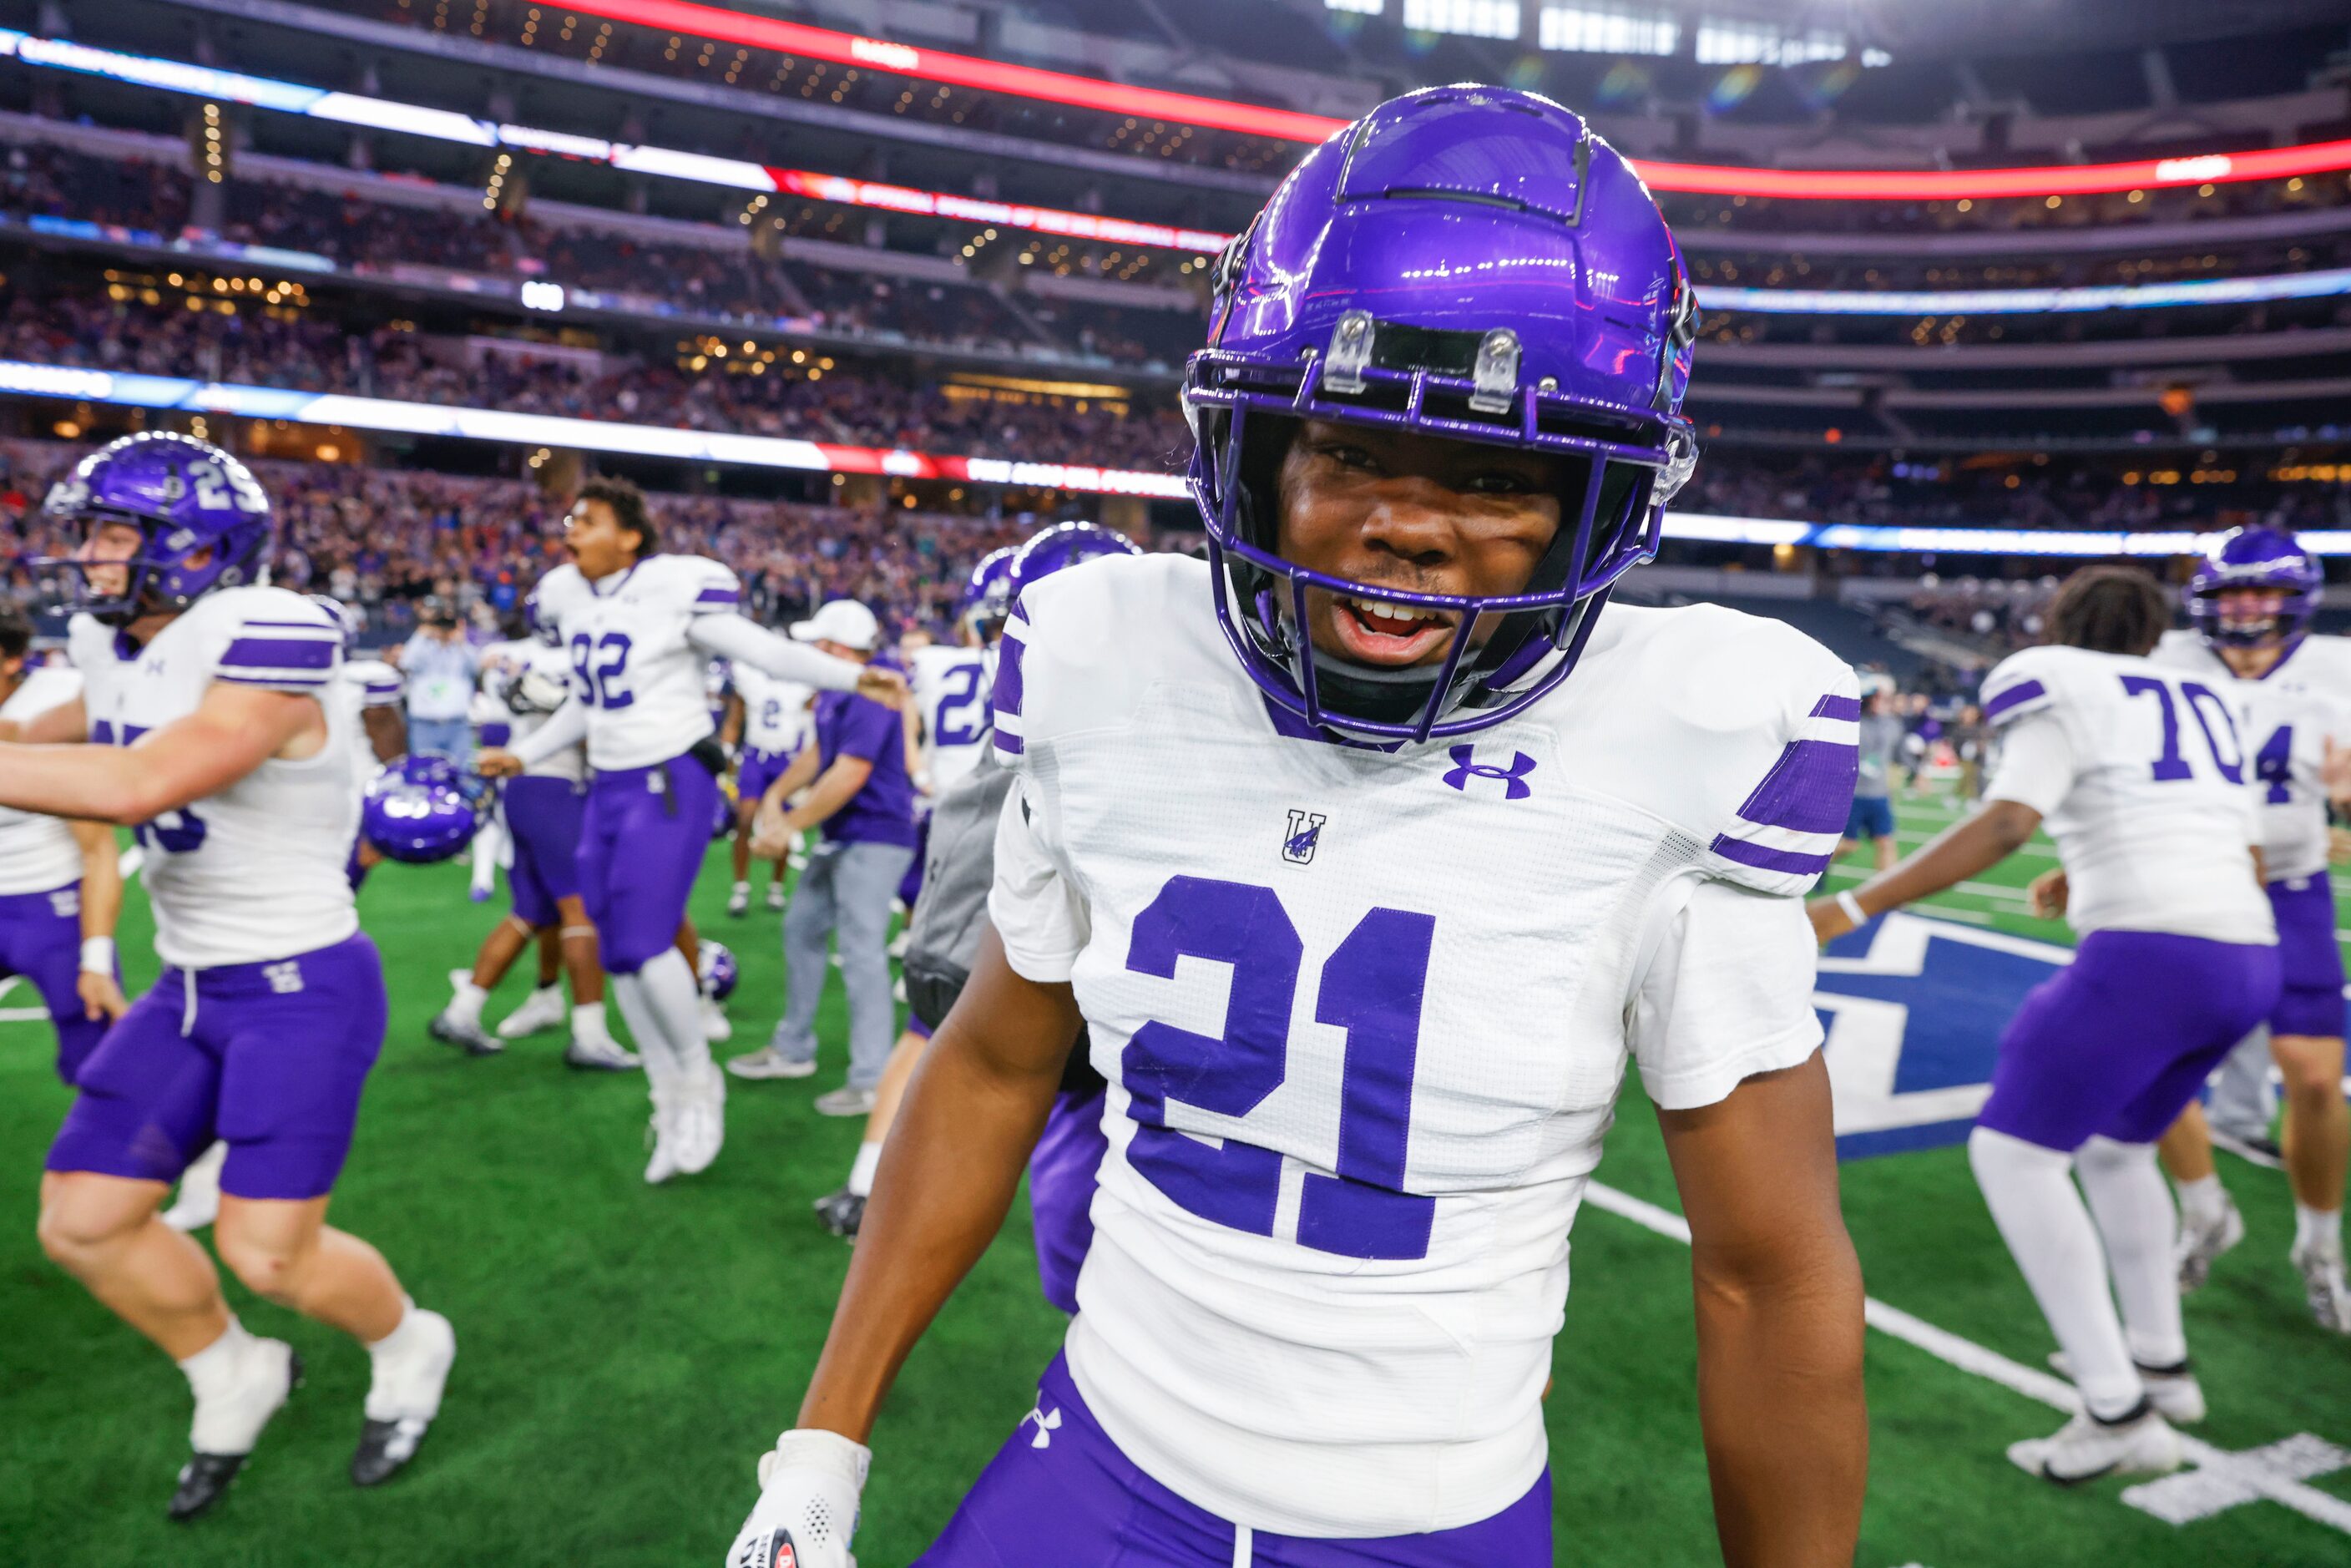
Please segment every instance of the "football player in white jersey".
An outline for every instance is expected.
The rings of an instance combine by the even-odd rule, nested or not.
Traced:
[[[543,984],[493,1035],[481,1025],[486,999],[532,941],[558,940],[572,989],[566,1064],[582,1070],[627,1071],[640,1061],[611,1039],[603,1001],[604,981],[594,928],[580,896],[577,862],[588,789],[585,748],[576,743],[534,764],[503,786],[503,807],[513,852],[510,915],[484,939],[472,970],[455,978],[454,998],[428,1025],[431,1034],[478,1056],[503,1051],[504,1042],[565,1020],[559,985]],[[526,739],[568,700],[570,672],[558,622],[560,604],[587,590],[575,569],[564,564],[550,570],[527,599],[526,617],[534,633],[496,684],[504,732],[494,744],[503,746]]]
[[[1792,627],[1717,608],[1602,608],[1618,575],[1646,556],[1695,451],[1679,407],[1697,319],[1677,249],[1631,167],[1572,113],[1530,93],[1460,86],[1399,98],[1311,152],[1219,266],[1211,347],[1190,361],[1183,396],[1199,442],[1192,474],[1211,558],[1106,556],[1057,574],[1025,593],[1001,643],[992,706],[998,754],[1019,774],[998,829],[994,930],[908,1088],[799,1423],[760,1464],[764,1490],[727,1563],[844,1564],[876,1413],[904,1356],[1003,1218],[1081,1021],[1104,1078],[1107,1146],[1065,1354],[923,1564],[1092,1568],[1147,1542],[1155,1564],[1545,1568],[1555,1562],[1541,1396],[1568,1291],[1568,1233],[1632,1059],[1657,1108],[1693,1239],[1702,1416],[1722,1550],[1732,1562],[1844,1563],[1855,1548],[1865,1469],[1861,1276],[1840,1216],[1804,892],[1829,863],[1857,773],[1854,673]]]
[[[678,949],[687,899],[705,857],[718,814],[718,775],[723,769],[704,682],[714,657],[825,689],[862,690],[895,706],[903,702],[904,679],[801,648],[741,616],[736,574],[715,559],[658,553],[658,531],[641,491],[624,481],[599,477],[583,486],[566,520],[566,539],[584,591],[568,595],[557,613],[571,670],[570,697],[545,724],[510,748],[484,751],[475,763],[486,777],[514,777],[584,741],[591,772],[578,863],[583,904],[598,933],[601,962],[643,1058],[653,1105],[654,1151],[645,1178],[656,1183],[706,1168],[722,1145],[725,1077],[711,1059],[695,967]]]
[[[373,1247],[325,1223],[329,1197],[349,1148],[361,1089],[381,1044],[387,1001],[380,957],[358,925],[345,865],[358,810],[346,714],[332,694],[342,646],[340,628],[298,593],[253,584],[273,537],[267,498],[245,467],[219,448],[175,434],[127,436],[87,458],[48,497],[51,518],[83,533],[73,564],[85,587],[69,646],[86,684],[82,697],[36,717],[0,748],[0,805],[136,826],[163,968],[155,987],[117,1022],[81,1070],[79,1095],[48,1154],[38,1231],[45,1251],[183,1367],[196,1396],[192,1447],[169,1511],[190,1518],[215,1502],[299,1375],[290,1346],[242,1330],[200,1245],[162,1223],[156,1211],[172,1179],[217,1134],[229,1143],[214,1240],[221,1259],[257,1294],[346,1331],[370,1349],[373,1368],[352,1481],[378,1484],[411,1460],[436,1413],[455,1346],[447,1320],[413,1305]]]
[[[1983,713],[2002,736],[2000,760],[1981,810],[1862,886],[1813,904],[1814,926],[1824,940],[1985,871],[2023,845],[2045,821],[2070,881],[2069,917],[2081,940],[2073,962],[2030,995],[2002,1036],[1990,1096],[1970,1137],[1970,1159],[1995,1220],[2053,1330],[2085,1408],[2053,1437],[2012,1445],[2011,1459],[2057,1482],[2177,1468],[2181,1448],[2168,1422],[2200,1420],[2205,1402],[2189,1367],[2172,1259],[2176,1226],[2154,1146],[2226,1051],[2277,1003],[2280,970],[2274,922],[2259,882],[2259,827],[2243,773],[2249,762],[2231,703],[2210,685],[2148,659],[2170,616],[2161,588],[2137,569],[2091,566],[2071,577],[2046,612],[2052,644],[2011,655],[1983,680]]]
[[[57,1072],[65,1084],[72,1085],[82,1063],[125,1006],[113,945],[123,886],[113,828],[104,823],[64,820],[0,808],[0,977],[23,977],[39,993],[57,1034]],[[0,600],[0,724],[18,725],[80,695],[81,679],[69,666],[29,666],[33,636],[32,622],[15,603]]]
[[[2262,1108],[2257,1134],[2268,1134],[2263,1078],[2273,1058],[2285,1084],[2283,1155],[2296,1210],[2295,1236],[2289,1255],[2315,1322],[2335,1333],[2351,1334],[2351,1285],[2346,1285],[2341,1222],[2347,1169],[2351,1171],[2351,1109],[2345,1097],[2345,977],[2328,869],[2327,806],[2351,802],[2351,642],[2308,632],[2325,588],[2323,569],[2286,531],[2249,528],[2226,534],[2199,565],[2187,594],[2192,630],[2167,632],[2155,657],[2158,663],[2193,674],[2241,705],[2249,786],[2259,792],[2266,890],[2277,927],[2284,986],[2262,1041],[2257,1033],[2230,1055],[2221,1081],[2251,1079],[2252,1092],[2237,1095]],[[2243,1223],[2213,1166],[2204,1108],[2192,1101],[2161,1149],[2181,1198],[2180,1284],[2189,1291],[2201,1285],[2214,1260],[2243,1236]]]
[[[748,912],[751,890],[748,875],[752,854],[753,824],[760,800],[810,736],[813,688],[803,683],[781,680],[752,667],[731,670],[727,718],[722,731],[737,755],[737,789],[732,847],[733,882],[727,906],[729,916],[741,917]],[[770,911],[784,909],[789,854],[775,856],[766,901]]]

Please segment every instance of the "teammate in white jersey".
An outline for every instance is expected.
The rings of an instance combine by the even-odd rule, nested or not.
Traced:
[[[2283,1160],[2294,1196],[2297,1227],[2289,1255],[2315,1322],[2335,1333],[2351,1334],[2351,1287],[2346,1280],[2342,1221],[2346,1170],[2351,1170],[2351,1111],[2344,1093],[2345,976],[2328,868],[2328,805],[2351,803],[2351,642],[2308,632],[2325,588],[2320,564],[2283,529],[2248,528],[2225,535],[2199,565],[2187,596],[2193,630],[2167,632],[2156,661],[2189,673],[2241,703],[2251,787],[2259,793],[2266,889],[2276,923],[2284,988],[2267,1026],[2231,1052],[2215,1082],[2213,1121],[2241,1117],[2239,1137],[2267,1140],[2266,1070],[2273,1058],[2285,1084]],[[2213,1165],[2204,1108],[2193,1101],[2161,1146],[2181,1206],[2180,1284],[2188,1291],[2201,1286],[2214,1260],[2242,1238],[2244,1226]]]
[[[761,1464],[764,1492],[727,1562],[840,1568],[870,1456],[862,1444],[901,1359],[1002,1220],[1081,1020],[1104,1078],[1107,1146],[1065,1354],[923,1564],[1087,1568],[1146,1552],[1155,1564],[1545,1568],[1555,1562],[1541,1398],[1568,1289],[1568,1232],[1633,1058],[1657,1108],[1693,1238],[1703,1420],[1723,1552],[1733,1562],[1843,1563],[1855,1547],[1865,1456],[1860,1273],[1841,1221],[1804,892],[1828,864],[1857,774],[1853,672],[1792,628],[1717,608],[1601,609],[1617,576],[1646,556],[1694,450],[1679,407],[1696,323],[1687,281],[1656,207],[1621,157],[1547,99],[1468,86],[1400,98],[1311,153],[1220,266],[1211,347],[1191,361],[1183,395],[1199,441],[1192,475],[1212,559],[1103,557],[1035,584],[1005,632],[994,687],[995,747],[1019,776],[999,823],[990,940],[908,1088],[799,1424]]]
[[[2022,846],[2045,821],[2070,882],[2065,911],[2081,939],[2073,962],[2030,995],[2001,1038],[1991,1093],[1970,1139],[1970,1159],[1992,1214],[2058,1341],[2085,1409],[2053,1437],[2011,1446],[2014,1461],[2057,1482],[2177,1468],[2181,1448],[2169,1422],[2200,1420],[2205,1404],[2189,1365],[2172,1259],[2176,1226],[2154,1145],[2228,1050],[2277,1003],[2280,972],[2274,924],[2259,880],[2259,831],[2233,706],[2213,687],[2148,659],[2170,615],[2160,587],[2137,569],[2093,566],[2074,573],[2046,612],[2053,644],[2013,654],[1983,680],[1984,716],[2003,736],[1983,809],[1857,889],[1814,904],[1815,927],[1824,940],[1983,872]]]
[[[652,1183],[705,1169],[723,1144],[724,1075],[711,1060],[695,969],[678,949],[687,898],[705,857],[718,810],[719,755],[704,679],[709,661],[717,657],[826,689],[860,689],[895,705],[903,700],[903,679],[803,649],[742,617],[736,574],[715,559],[659,554],[657,529],[640,490],[623,481],[599,477],[585,484],[566,519],[567,541],[585,591],[569,596],[558,613],[571,674],[570,698],[546,724],[510,748],[484,751],[476,764],[487,777],[513,777],[584,741],[592,774],[578,862],[584,905],[598,932],[601,961],[643,1058],[653,1104],[654,1151],[645,1175]]]
[[[729,916],[740,917],[748,912],[751,891],[748,874],[752,855],[753,823],[760,800],[806,743],[811,731],[814,688],[799,682],[782,680],[748,666],[730,670],[727,716],[721,730],[737,757],[737,789],[732,847],[733,882],[727,906]],[[784,909],[789,854],[774,857],[767,897],[768,908],[778,913]]]
[[[119,1020],[82,1069],[79,1095],[49,1152],[38,1228],[44,1249],[119,1315],[180,1363],[195,1394],[193,1448],[170,1509],[188,1518],[215,1502],[299,1374],[290,1346],[242,1330],[201,1247],[157,1218],[168,1185],[216,1133],[229,1143],[215,1240],[220,1257],[255,1292],[346,1331],[370,1348],[374,1369],[351,1479],[375,1485],[410,1461],[436,1412],[455,1345],[447,1320],[413,1306],[376,1249],[324,1222],[329,1195],[349,1148],[361,1089],[381,1043],[387,997],[377,951],[359,928],[345,864],[358,811],[346,713],[332,695],[342,637],[331,620],[297,593],[250,585],[266,563],[272,533],[267,498],[245,467],[219,448],[174,434],[142,434],[101,448],[51,491],[49,516],[84,537],[73,563],[86,588],[69,645],[86,684],[82,697],[36,717],[0,748],[0,806],[136,825],[163,967],[156,986]]]
[[[57,1072],[69,1086],[110,1021],[125,1010],[113,941],[123,890],[114,831],[105,823],[64,820],[0,808],[0,977],[22,977],[33,986],[48,1009],[57,1038]],[[0,600],[0,725],[19,725],[80,695],[81,679],[70,667],[28,666],[34,631],[29,618],[15,604]]]

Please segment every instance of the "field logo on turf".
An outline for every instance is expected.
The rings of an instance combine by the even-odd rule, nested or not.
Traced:
[[[1813,1001],[1824,1027],[1840,1157],[1856,1158],[1962,1142],[1988,1095],[1998,1040],[2027,993],[2072,959],[2067,947],[1906,913],[1894,913],[1832,943],[1821,958]]]

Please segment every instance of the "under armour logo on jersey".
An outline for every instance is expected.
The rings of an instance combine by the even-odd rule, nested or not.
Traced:
[[[1021,1425],[1025,1427],[1031,1419],[1037,1423],[1038,1429],[1031,1440],[1031,1448],[1040,1449],[1049,1448],[1051,1442],[1051,1433],[1060,1429],[1063,1417],[1058,1407],[1050,1413],[1043,1412],[1040,1405],[1023,1418]]]
[[[274,994],[292,994],[303,991],[304,983],[298,960],[289,960],[263,966],[262,974]]]
[[[1289,823],[1282,852],[1286,862],[1304,865],[1312,862],[1319,841],[1320,832],[1327,821],[1327,816],[1292,808],[1288,813]]]
[[[1514,800],[1529,798],[1532,788],[1523,780],[1536,768],[1536,761],[1522,752],[1513,752],[1510,766],[1505,767],[1475,761],[1473,744],[1463,744],[1449,747],[1449,755],[1457,765],[1444,775],[1443,783],[1466,793],[1471,778],[1493,779],[1505,785],[1505,799]]]

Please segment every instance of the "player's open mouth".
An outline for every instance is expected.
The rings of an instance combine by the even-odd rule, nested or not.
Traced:
[[[1444,646],[1458,624],[1458,612],[1408,606],[1388,601],[1348,596],[1334,597],[1332,616],[1334,631],[1346,657],[1368,664],[1393,667],[1407,667],[1426,660]]]

